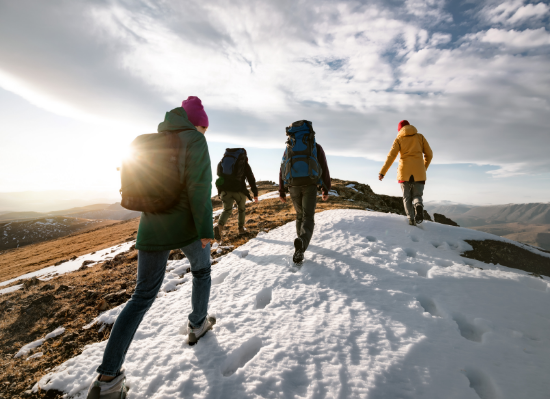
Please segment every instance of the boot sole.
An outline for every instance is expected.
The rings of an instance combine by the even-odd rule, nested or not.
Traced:
[[[216,323],[216,318],[214,317],[209,317],[208,320],[209,325],[200,336],[197,337],[194,333],[190,333],[189,336],[189,345],[192,346],[196,344],[199,340],[202,337],[210,330],[211,330]]]

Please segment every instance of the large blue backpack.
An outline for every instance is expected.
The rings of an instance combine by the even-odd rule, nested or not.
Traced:
[[[285,187],[292,186],[319,185],[323,185],[322,177],[322,170],[317,158],[317,148],[315,138],[315,134],[310,121],[303,120],[292,123],[286,130],[288,138],[286,143],[287,145],[282,161],[282,176]]]

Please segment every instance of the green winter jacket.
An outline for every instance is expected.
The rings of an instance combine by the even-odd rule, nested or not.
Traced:
[[[214,238],[213,229],[211,196],[212,176],[210,159],[206,139],[190,122],[184,109],[180,107],[172,110],[166,114],[164,122],[159,124],[158,131],[183,130],[178,135],[181,141],[179,160],[180,179],[184,186],[178,205],[164,213],[157,214],[142,212],[137,237],[136,248],[145,251],[160,251],[180,248],[188,245],[201,238]]]

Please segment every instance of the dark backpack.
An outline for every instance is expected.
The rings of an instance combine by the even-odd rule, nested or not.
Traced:
[[[247,154],[245,148],[227,148],[222,159],[219,163],[217,169],[217,174],[219,177],[216,181],[216,185],[219,191],[247,192],[245,182],[245,169],[247,161]]]
[[[286,128],[288,138],[286,143],[287,145],[282,161],[282,176],[285,187],[290,186],[323,185],[322,178],[322,170],[317,158],[317,149],[314,130],[310,121],[302,120],[293,123],[291,126]]]
[[[181,141],[178,136],[179,132],[165,132],[140,135],[131,143],[131,155],[123,161],[121,169],[121,187],[120,192],[122,197],[121,206],[130,210],[155,213],[166,211],[174,207],[179,201],[183,186],[180,179],[178,160]]]

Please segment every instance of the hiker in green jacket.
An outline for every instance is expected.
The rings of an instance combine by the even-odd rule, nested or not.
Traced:
[[[122,364],[135,333],[145,314],[154,301],[163,282],[170,250],[180,248],[189,260],[193,277],[191,302],[193,311],[189,314],[187,330],[191,346],[215,324],[215,319],[207,316],[207,312],[211,285],[210,242],[214,238],[212,218],[211,188],[212,182],[211,166],[207,143],[204,135],[209,125],[208,118],[199,98],[191,96],[182,103],[182,107],[174,109],[167,113],[164,121],[158,125],[158,132],[176,131],[181,141],[179,160],[180,177],[184,187],[178,204],[173,208],[163,213],[142,213],[137,236],[138,262],[137,283],[134,293],[118,317],[111,332],[103,357],[102,363],[97,370],[99,374],[90,386],[88,398],[122,398],[126,397],[125,374]]]

